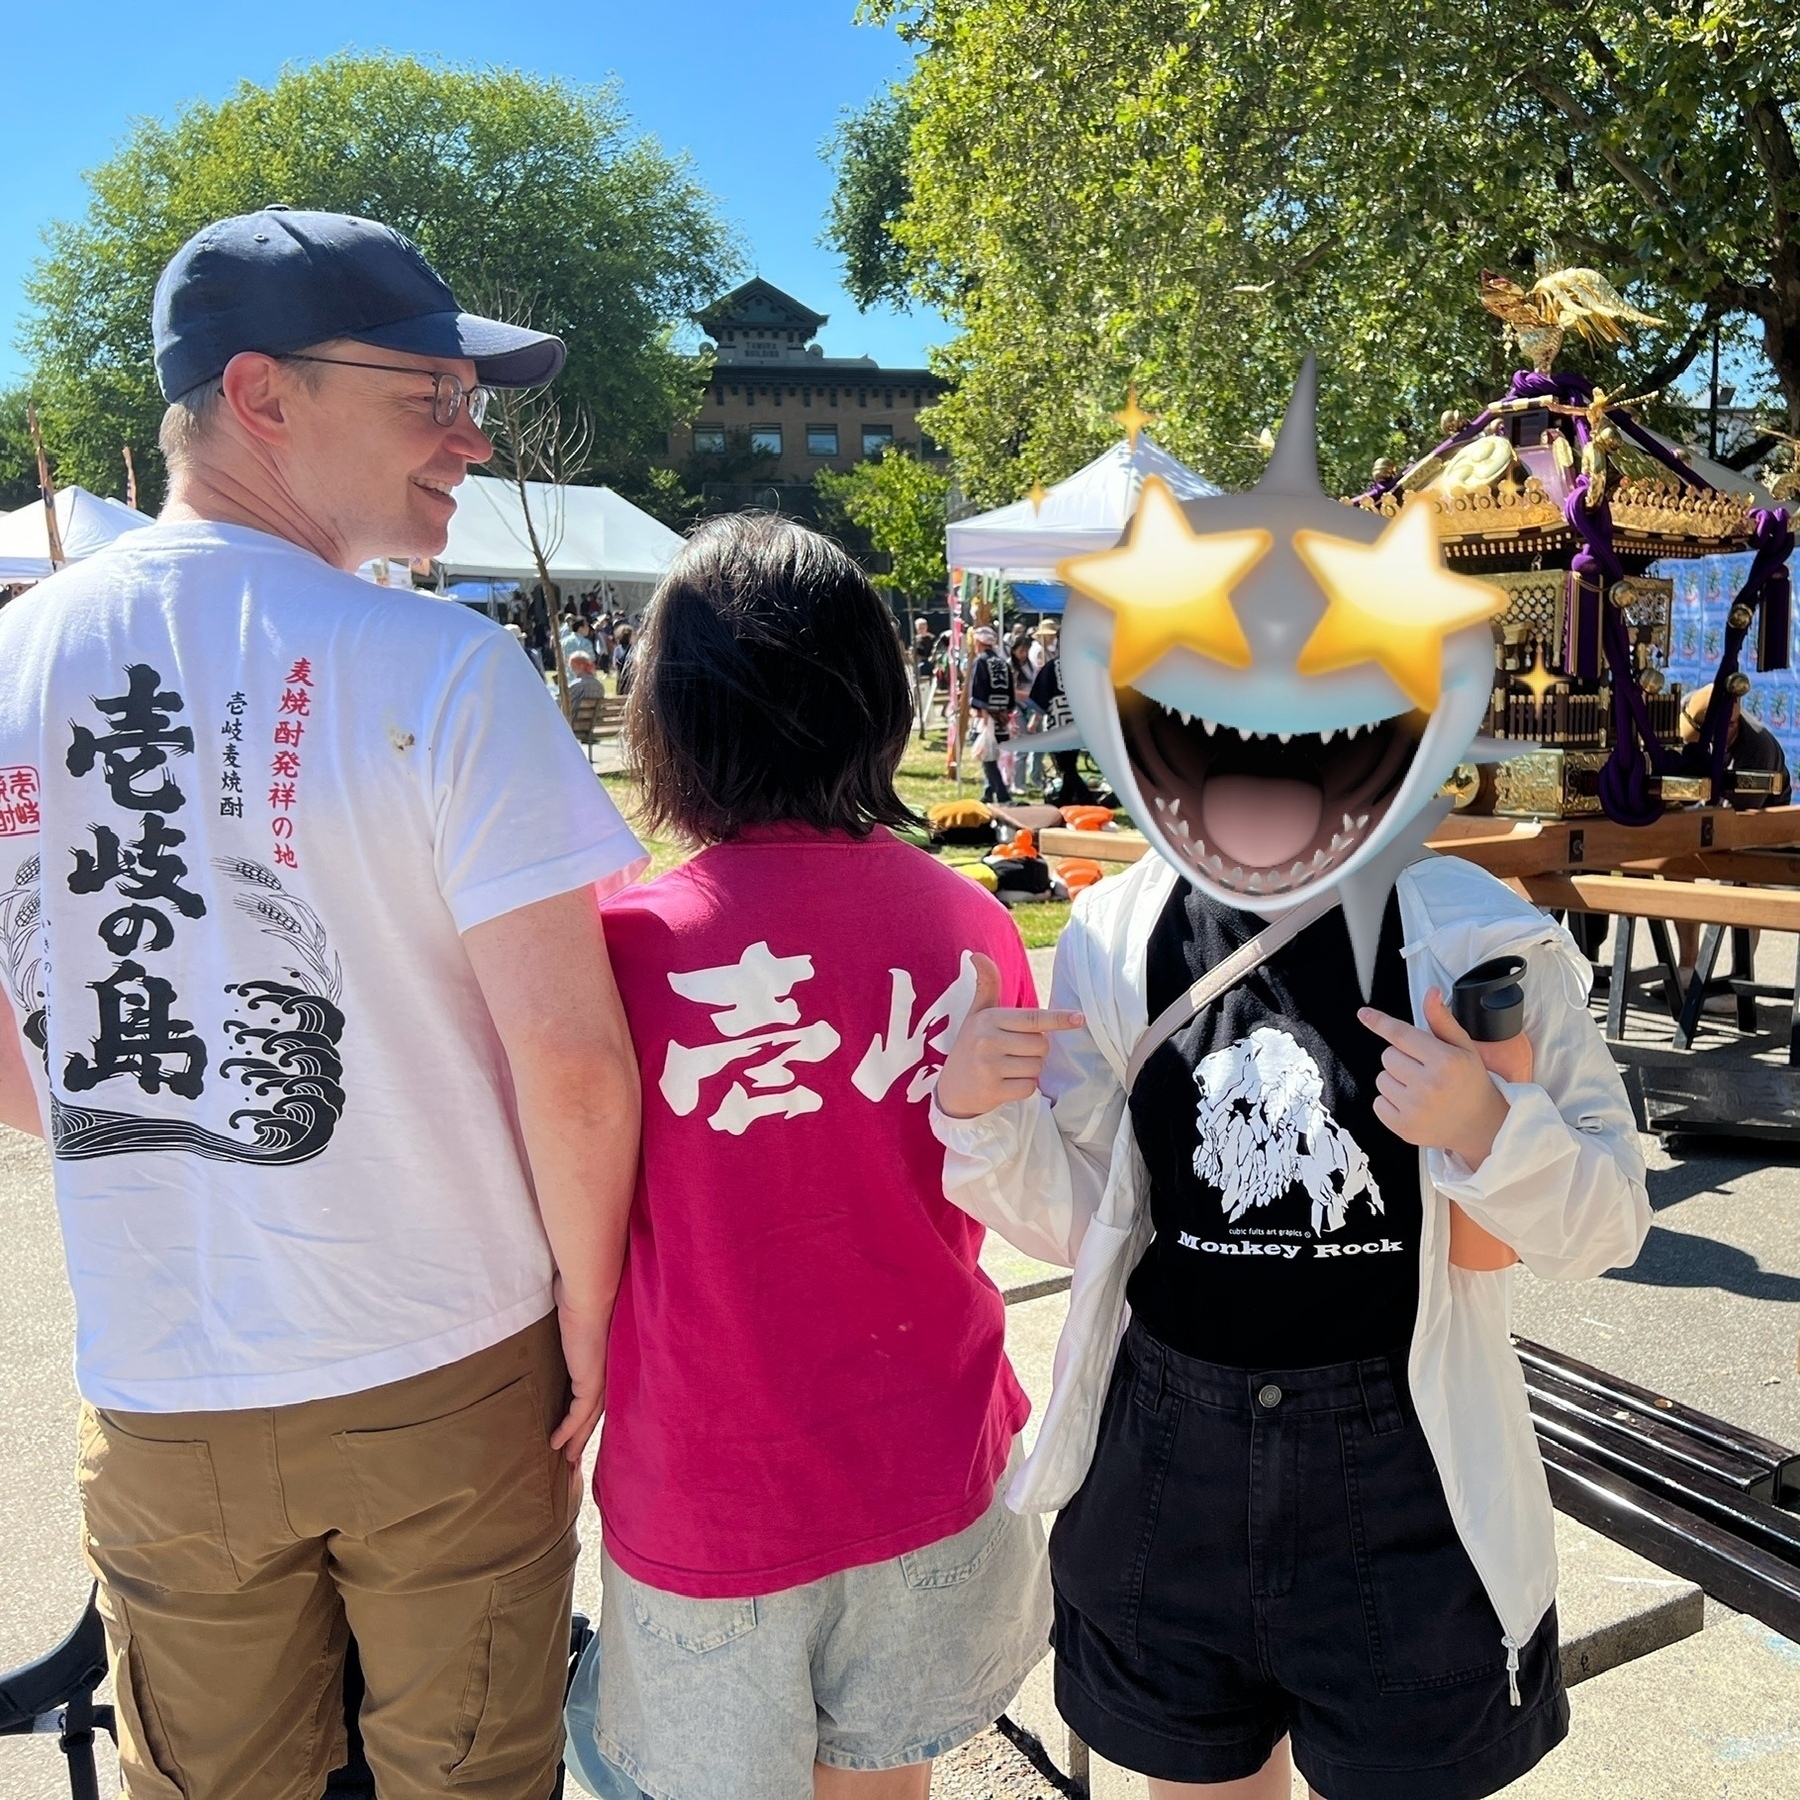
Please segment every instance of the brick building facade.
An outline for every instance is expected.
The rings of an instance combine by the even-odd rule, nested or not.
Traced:
[[[814,340],[828,319],[758,277],[738,287],[695,316],[711,343],[715,367],[693,425],[671,431],[668,460],[714,511],[749,505],[773,506],[804,517],[813,515],[811,479],[822,468],[845,469],[895,443],[928,457],[942,455],[920,429],[917,415],[943,392],[944,380],[924,368],[883,368],[869,358],[828,358]]]

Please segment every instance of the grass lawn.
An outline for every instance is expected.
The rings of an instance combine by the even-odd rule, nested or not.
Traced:
[[[914,736],[895,782],[902,799],[921,814],[933,803],[958,797],[957,787],[946,771],[944,741],[940,735],[923,743]],[[1051,901],[1014,907],[1011,914],[1028,949],[1053,946],[1070,912],[1068,903]],[[659,874],[683,862],[694,852],[673,841],[648,836],[640,829],[639,834],[651,856],[651,874]],[[624,815],[635,824],[636,784],[624,774],[601,777]],[[977,848],[954,847],[937,853],[949,865],[979,862],[981,853]],[[965,761],[961,796],[978,795],[981,785],[979,768]]]

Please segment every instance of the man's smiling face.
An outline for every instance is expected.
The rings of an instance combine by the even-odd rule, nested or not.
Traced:
[[[473,464],[485,463],[493,453],[492,440],[470,421],[466,400],[450,426],[434,419],[433,374],[453,375],[467,391],[477,384],[472,361],[380,349],[344,339],[309,347],[306,355],[333,358],[332,363],[306,363],[307,380],[294,382],[283,474],[294,497],[340,541],[362,552],[362,559],[379,555],[437,556],[445,549],[457,488]]]

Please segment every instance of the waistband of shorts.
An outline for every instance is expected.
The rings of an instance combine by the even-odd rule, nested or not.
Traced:
[[[1220,1412],[1267,1422],[1273,1416],[1364,1411],[1375,1429],[1385,1431],[1412,1418],[1404,1348],[1353,1361],[1302,1369],[1246,1369],[1211,1363],[1182,1354],[1161,1343],[1134,1318],[1128,1326],[1123,1347],[1133,1364],[1139,1397],[1153,1407],[1164,1392]]]

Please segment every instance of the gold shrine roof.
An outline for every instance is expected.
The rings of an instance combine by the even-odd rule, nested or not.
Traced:
[[[1750,530],[1750,505],[1745,495],[1687,487],[1672,480],[1625,478],[1610,485],[1615,542],[1622,551],[1676,557],[1692,557],[1742,548]],[[1435,505],[1439,535],[1452,558],[1461,548],[1475,554],[1500,550],[1511,539],[1534,552],[1574,546],[1578,540],[1561,507],[1535,476],[1521,482],[1497,482],[1484,487],[1428,487],[1416,491]],[[1365,496],[1346,502],[1387,517],[1395,516],[1410,495],[1397,489],[1375,499]]]
[[[1411,466],[1387,494],[1360,496],[1347,503],[1393,517],[1409,497],[1425,497],[1436,507],[1438,532],[1449,560],[1498,564],[1520,557],[1562,560],[1580,543],[1563,510],[1582,469],[1579,455],[1558,418],[1546,410],[1502,403],[1486,432],[1448,453],[1436,452]],[[1750,540],[1751,497],[1684,480],[1609,432],[1611,454],[1606,458],[1605,492],[1610,504],[1615,548],[1629,559],[1688,558],[1740,549]]]

